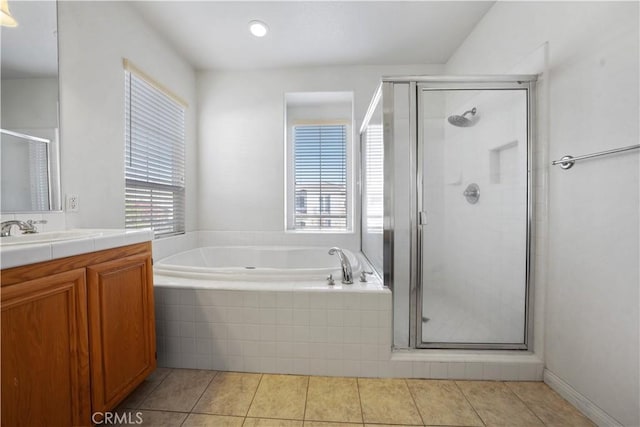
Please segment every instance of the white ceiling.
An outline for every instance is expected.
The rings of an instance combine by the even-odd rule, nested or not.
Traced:
[[[1,67],[2,78],[15,78],[48,77],[57,76],[58,72],[57,39],[57,28],[56,5],[55,1],[10,1],[9,6],[12,14],[18,23],[18,26],[13,28],[1,27]]]
[[[132,3],[142,16],[197,69],[245,69],[344,65],[428,64],[445,63],[491,6],[494,1],[310,1],[261,2],[163,1],[144,1]],[[264,38],[253,37],[248,30],[248,22],[255,19],[265,21],[271,29]]]

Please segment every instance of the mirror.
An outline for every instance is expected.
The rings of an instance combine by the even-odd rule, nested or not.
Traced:
[[[59,168],[58,68],[57,5],[55,1],[9,1],[9,8],[18,25],[14,27],[1,27],[1,109],[2,113],[0,139],[1,172],[0,176],[1,192],[0,209],[2,213],[61,211]]]

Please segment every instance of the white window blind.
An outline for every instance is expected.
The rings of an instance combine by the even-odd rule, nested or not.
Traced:
[[[347,125],[296,125],[294,129],[293,166],[294,180],[294,192],[296,196],[293,228],[297,230],[321,230],[346,231],[348,226],[347,217]]]
[[[383,210],[384,178],[383,159],[384,161],[383,130],[382,125],[374,125],[372,124],[367,127],[365,139],[365,144],[363,148],[365,152],[365,161],[363,165],[365,176],[365,181],[363,184],[365,197],[364,216],[367,233],[380,234],[383,232]]]
[[[184,147],[185,121],[185,108],[174,99],[136,74],[125,69],[125,228],[153,228],[156,237],[183,233],[185,229],[185,194],[184,181],[185,159]]]

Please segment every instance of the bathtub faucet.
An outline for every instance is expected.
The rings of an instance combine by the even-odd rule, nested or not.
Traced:
[[[340,260],[342,272],[342,284],[353,284],[352,275],[352,270],[351,265],[347,257],[341,249],[337,247],[334,247],[329,250],[329,255],[337,254]]]

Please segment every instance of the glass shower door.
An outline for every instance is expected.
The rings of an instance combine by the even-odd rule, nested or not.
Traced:
[[[419,255],[417,325],[418,347],[441,348],[527,348],[527,304],[530,219],[529,168],[528,91],[517,82],[489,88],[475,85],[418,84],[418,235]]]

